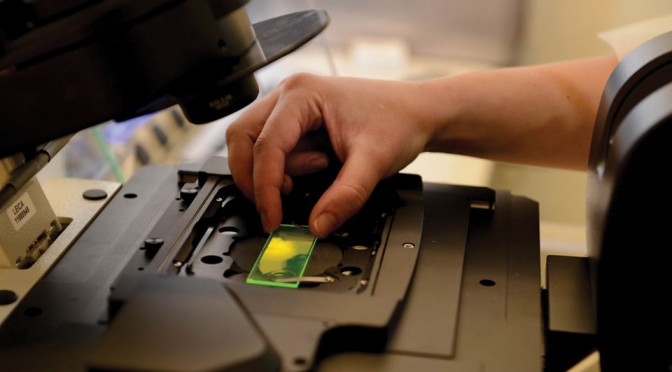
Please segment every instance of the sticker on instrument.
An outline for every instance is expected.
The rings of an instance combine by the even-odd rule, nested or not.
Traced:
[[[29,221],[36,213],[35,207],[28,193],[25,193],[19,198],[11,204],[7,210],[7,214],[15,230],[19,231],[23,225]]]

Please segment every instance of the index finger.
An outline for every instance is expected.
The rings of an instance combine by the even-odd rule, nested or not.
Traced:
[[[254,196],[262,221],[265,231],[273,231],[280,225],[282,218],[281,193],[285,179],[285,159],[294,149],[303,135],[316,129],[321,123],[321,114],[315,103],[300,90],[293,90],[281,96],[269,117],[257,140],[253,149],[254,156],[253,171]]]
[[[254,201],[253,170],[253,148],[264,126],[278,99],[279,93],[274,90],[268,95],[249,106],[237,119],[230,124],[226,132],[227,153],[229,169],[236,185],[247,198]]]

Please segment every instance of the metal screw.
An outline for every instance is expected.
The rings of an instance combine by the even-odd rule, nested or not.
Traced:
[[[404,248],[411,249],[415,248],[415,245],[412,243],[404,243],[403,246]]]

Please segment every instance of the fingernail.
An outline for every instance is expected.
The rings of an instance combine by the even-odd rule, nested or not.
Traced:
[[[338,222],[334,216],[330,213],[323,213],[315,219],[314,228],[317,233],[318,237],[324,237],[338,226]]]
[[[286,175],[283,181],[281,193],[284,195],[286,195],[290,193],[292,189],[292,183],[291,179],[287,176]]]

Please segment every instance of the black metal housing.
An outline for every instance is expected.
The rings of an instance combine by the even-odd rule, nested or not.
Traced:
[[[42,279],[0,328],[0,359],[8,370],[270,370],[369,370],[404,371],[410,368],[428,370],[541,371],[544,357],[540,291],[538,206],[534,201],[487,188],[423,183],[414,175],[396,175],[379,186],[362,218],[331,236],[325,243],[339,245],[344,256],[327,271],[338,277],[340,283],[300,286],[297,290],[245,284],[243,272],[225,275],[233,260],[244,267],[245,263],[231,254],[231,239],[254,242],[260,228],[255,207],[241,199],[236,203],[236,189],[226,171],[226,159],[214,158],[197,171],[157,165],[140,168],[46,277]],[[175,258],[203,236],[203,223],[215,223],[216,232],[199,253],[195,253],[193,270],[175,269]],[[298,187],[304,196],[323,183],[313,177]],[[198,187],[198,193],[186,201],[178,196],[183,188]],[[340,270],[340,264],[359,266],[363,270]],[[302,218],[300,205],[293,218]]]
[[[250,25],[244,7],[248,0],[153,0],[147,1],[108,0],[92,2],[3,43],[0,52],[0,88],[3,98],[0,102],[0,157],[31,150],[46,142],[110,120],[122,121],[178,104],[193,123],[206,123],[235,112],[253,101],[258,96],[258,88],[252,73],[301,46],[324,29],[328,22],[327,13],[317,10],[298,12]]]
[[[588,197],[589,248],[591,284],[596,305],[597,329],[597,342],[603,370],[668,370],[672,364],[672,345],[668,340],[672,327],[671,308],[668,293],[669,263],[672,258],[669,234],[672,218],[669,213],[672,203],[668,194],[672,187],[668,171],[672,158],[672,33],[665,33],[645,43],[626,56],[611,75],[605,88],[594,132],[589,166]]]

